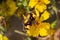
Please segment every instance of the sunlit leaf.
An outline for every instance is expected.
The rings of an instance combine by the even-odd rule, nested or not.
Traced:
[[[27,6],[27,0],[24,0],[23,3],[24,6]]]
[[[0,30],[5,31],[5,28],[4,30],[3,26],[0,25]]]
[[[54,27],[55,29],[56,23],[57,25],[57,20],[55,20],[51,25],[52,30]]]
[[[18,30],[14,30],[14,32],[15,32],[22,35],[26,36],[27,35],[23,32]]]

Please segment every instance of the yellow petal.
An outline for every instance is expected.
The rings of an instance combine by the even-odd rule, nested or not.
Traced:
[[[27,29],[27,35],[35,37],[38,37],[39,33],[39,28],[38,28],[34,25],[32,26],[31,27],[28,31]]]
[[[44,29],[48,30],[50,29],[50,24],[45,22],[44,22],[42,23],[41,24],[42,28],[46,28]]]
[[[40,26],[40,36],[46,36],[50,34],[50,24],[45,22],[42,22]]]
[[[43,11],[45,12],[41,15],[40,20],[45,21],[43,20],[47,20],[50,16],[50,13],[47,11]]]
[[[40,36],[47,36],[48,34],[47,30],[46,30],[43,28],[41,28],[40,31]]]
[[[35,8],[36,14],[36,16],[39,17],[39,15],[40,15],[38,10],[36,9]]]
[[[7,36],[5,36],[4,35],[3,40],[8,40]]]
[[[50,2],[50,0],[42,0],[44,1],[41,0],[42,3],[49,4]]]
[[[0,34],[0,40],[3,40],[3,36],[4,35]]]
[[[31,36],[30,30],[26,30],[28,31],[26,32],[28,36]]]
[[[37,4],[38,0],[30,0],[29,5],[32,9],[36,4]]]
[[[39,12],[43,13],[42,12],[47,8],[46,5],[42,4],[38,4],[35,6],[35,10],[36,8]]]

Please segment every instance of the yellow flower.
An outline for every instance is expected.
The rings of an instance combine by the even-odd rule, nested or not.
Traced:
[[[30,0],[29,2],[29,6],[32,8],[38,4],[40,3],[44,4],[42,3],[48,4],[51,2],[48,0]]]
[[[29,5],[32,9],[38,2],[38,0],[30,0]]]
[[[0,40],[3,40],[3,37],[2,39],[3,35],[1,33],[0,36]]]
[[[14,15],[15,12],[17,8],[15,2],[12,0],[7,0],[7,3],[6,1],[8,8],[9,6],[9,10],[7,11],[10,11],[6,13],[10,16]]]
[[[50,24],[45,22],[43,22],[42,24],[41,22],[40,34],[40,36],[46,36],[50,34]]]
[[[28,27],[30,26],[27,27],[28,29],[26,33],[27,33],[27,35],[35,37],[38,37],[39,35],[42,36],[46,36],[50,34],[50,23],[43,22],[43,21],[48,19],[50,17],[50,13],[46,10],[47,8],[47,6],[45,6],[51,2],[48,0],[30,0],[29,5],[32,9],[34,6],[36,14],[37,15],[32,16],[35,17],[35,23],[31,25],[33,26]],[[40,13],[44,13],[40,15],[42,16],[39,18],[40,14]]]
[[[40,20],[45,21],[43,20],[47,20],[50,16],[50,13],[46,10],[47,11],[43,11],[45,12],[41,15]]]
[[[39,23],[41,24],[36,24],[29,27],[32,27],[28,30],[27,31],[27,35],[29,36],[38,37],[39,35],[42,36],[47,36],[50,32],[47,31],[50,30],[50,24],[48,23]]]
[[[41,28],[40,31],[40,36],[47,36],[48,34],[47,30],[43,28]]]
[[[1,33],[0,35],[0,40],[8,40],[7,36],[2,35]]]
[[[41,0],[42,3],[49,4],[51,2],[48,0]]]
[[[30,0],[29,3],[29,7],[34,8],[35,8],[35,10],[37,17],[39,17],[39,13],[45,12],[43,11],[47,9],[47,6],[46,5],[50,3],[50,0]]]
[[[47,32],[50,30],[50,24],[45,22],[40,21],[38,18],[35,20],[35,24],[31,24],[33,25],[31,26],[30,27],[27,31],[27,35],[35,37],[38,37],[39,35],[42,36],[46,36],[51,32]]]
[[[47,9],[46,5],[44,4],[37,4],[35,7],[35,9],[42,13],[43,11]]]
[[[27,35],[29,36],[38,37],[39,35],[39,29],[36,25],[32,25],[30,29],[28,30],[27,31]]]
[[[41,24],[42,28],[46,28],[44,29],[48,30],[50,29],[50,24],[45,22],[42,22]]]
[[[39,17],[39,12],[36,8],[35,10],[36,12],[36,16]]]
[[[35,37],[38,37],[39,35],[42,36],[46,36],[50,34],[50,23],[43,22],[43,21],[48,19],[50,16],[50,14],[46,9],[43,14],[42,13],[40,18],[36,17],[35,18],[35,22],[36,23],[32,24],[33,25],[29,27],[28,25],[27,35]],[[39,16],[39,14],[36,15]],[[37,11],[37,13],[38,13],[38,12]]]
[[[2,11],[2,15],[6,17],[14,15],[17,8],[15,2],[12,0],[7,0],[5,3],[3,0],[1,5],[0,3],[0,7]]]
[[[8,40],[7,36],[3,36],[3,40]]]

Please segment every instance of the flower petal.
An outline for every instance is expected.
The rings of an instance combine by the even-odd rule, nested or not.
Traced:
[[[48,23],[41,23],[40,27],[41,25],[40,30],[40,36],[46,36],[50,34],[50,24]],[[49,31],[49,32],[48,33],[48,31]]]
[[[47,30],[43,28],[41,28],[40,31],[40,36],[47,36],[48,34]]]
[[[37,4],[38,0],[30,0],[29,5],[32,9],[36,4]]]
[[[4,35],[0,34],[0,40],[3,40],[3,36]]]
[[[45,22],[44,22],[42,23],[41,24],[42,28],[46,28],[44,29],[48,30],[50,29],[50,24]]]
[[[8,40],[7,36],[5,36],[4,35],[3,40]]]
[[[50,16],[50,13],[47,11],[43,11],[45,12],[41,15],[40,20],[45,21],[43,20],[47,20]]]
[[[42,3],[49,4],[50,2],[50,0],[42,0],[44,1],[41,0]]]
[[[40,12],[42,13],[45,9],[47,9],[46,5],[42,4],[38,4],[35,6],[35,10],[36,9]]]
[[[38,10],[36,9],[35,8],[36,14],[36,16],[39,17],[39,15],[40,15]]]
[[[35,37],[38,37],[39,33],[39,28],[34,25],[33,24],[29,30],[27,30],[27,35]]]

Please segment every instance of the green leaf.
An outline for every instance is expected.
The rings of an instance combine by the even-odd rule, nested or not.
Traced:
[[[0,29],[1,31],[5,31],[5,28],[4,30],[3,26],[0,25]]]
[[[51,25],[51,29],[54,29],[57,23],[57,20],[55,20]]]
[[[2,15],[2,12],[0,10],[0,15]]]
[[[27,0],[23,0],[23,5],[26,6],[27,6]]]

